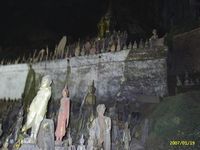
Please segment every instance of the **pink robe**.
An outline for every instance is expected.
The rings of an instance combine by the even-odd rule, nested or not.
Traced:
[[[67,126],[68,126],[69,121],[70,105],[70,99],[67,97],[65,97],[61,99],[60,102],[60,107],[58,117],[56,130],[55,134],[56,136],[56,140],[62,141],[62,139],[65,135]]]

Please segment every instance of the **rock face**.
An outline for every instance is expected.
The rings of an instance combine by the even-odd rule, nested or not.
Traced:
[[[196,71],[200,72],[200,68],[199,63],[200,65],[200,58],[199,60],[200,55],[199,51],[200,45],[199,39],[200,37],[200,28],[197,28],[197,29],[174,36],[173,41],[173,51],[171,65],[175,67],[171,70],[170,74],[174,73],[174,75],[181,74],[185,73],[186,71],[189,72]]]
[[[139,95],[162,96],[167,95],[167,71],[166,60],[165,55],[157,55],[161,52],[141,51],[124,50],[119,52],[111,53],[104,53],[96,55],[90,56],[83,56],[70,58],[69,60],[65,59],[52,61],[48,62],[43,62],[31,65],[37,75],[40,76],[49,74],[53,78],[52,93],[52,99],[59,99],[61,96],[60,92],[63,88],[67,81],[70,93],[72,101],[81,101],[85,94],[88,86],[94,79],[94,82],[96,89],[97,102],[102,101],[100,102],[118,99],[119,100],[135,100]],[[14,79],[15,75],[13,72],[10,72],[9,77],[13,80],[19,84],[25,83],[20,80],[25,80],[21,78]],[[13,67],[16,71],[20,69],[20,63],[17,68]],[[9,87],[6,89],[9,90]]]
[[[54,140],[54,124],[53,120],[49,119],[44,119],[41,124],[40,127],[38,135],[38,140],[37,142],[40,149],[45,150],[53,150],[55,149]]]

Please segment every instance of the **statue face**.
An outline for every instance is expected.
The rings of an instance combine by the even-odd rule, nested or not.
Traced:
[[[155,35],[157,34],[157,30],[155,28],[152,33]]]
[[[88,92],[91,93],[93,93],[93,87],[91,86],[89,86]]]
[[[51,85],[52,81],[49,75],[45,76],[42,78],[41,84],[41,87],[47,87]]]
[[[67,97],[68,95],[68,91],[65,87],[62,92],[63,97]]]
[[[97,106],[97,110],[98,116],[103,116],[105,112],[106,107],[105,106],[104,104],[101,104]]]

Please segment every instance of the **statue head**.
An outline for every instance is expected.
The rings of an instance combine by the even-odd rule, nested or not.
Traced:
[[[128,122],[126,122],[125,125],[125,129],[128,129]]]
[[[83,145],[84,143],[83,133],[80,140],[80,144]]]
[[[65,97],[69,97],[69,93],[68,86],[66,84],[62,92],[62,96]]]
[[[89,85],[88,91],[90,94],[94,94],[96,90],[95,86],[94,85],[94,80],[93,80],[91,85]]]
[[[41,83],[41,87],[49,87],[51,85],[52,81],[50,75],[47,75],[43,77]]]
[[[104,104],[99,104],[96,109],[98,114],[98,116],[103,116],[105,112],[106,108]]]
[[[153,29],[152,33],[154,34],[152,35],[157,35],[157,30],[155,29]]]

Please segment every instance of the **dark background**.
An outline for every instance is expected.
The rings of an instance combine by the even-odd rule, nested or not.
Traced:
[[[69,38],[69,42],[73,42],[79,38],[92,37],[97,35],[97,24],[102,16],[106,13],[109,7],[112,13],[111,30],[127,30],[131,39],[142,37],[149,37],[153,28],[156,28],[161,36],[170,31],[172,27],[179,25],[186,24],[199,19],[199,0],[111,0],[37,0],[2,0],[0,3],[0,52],[1,56],[11,58],[22,54],[31,52],[35,49],[40,49],[46,47],[47,44],[50,49],[54,49],[55,46],[59,41],[63,35],[67,35]]]

